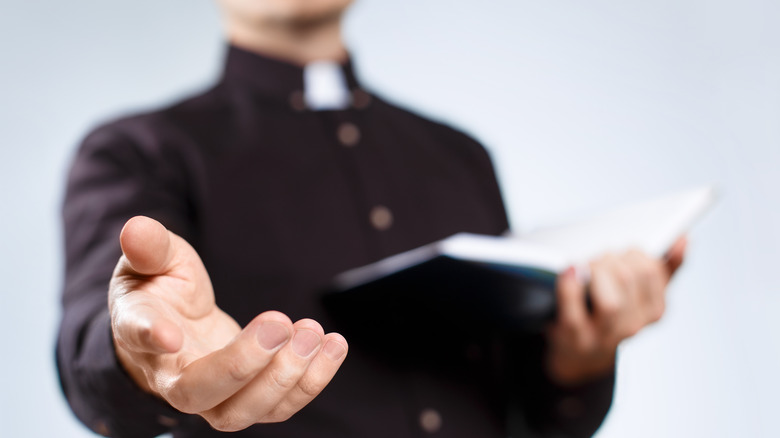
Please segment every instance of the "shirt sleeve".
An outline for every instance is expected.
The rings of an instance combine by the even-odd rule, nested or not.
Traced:
[[[506,373],[510,388],[508,420],[511,436],[548,437],[590,437],[597,431],[609,410],[612,402],[614,385],[614,370],[600,377],[576,386],[561,386],[553,382],[548,376],[543,366],[545,345],[544,336],[540,335],[525,335],[507,342],[511,347],[507,353]]]
[[[86,137],[70,169],[63,209],[66,262],[65,282],[62,297],[63,310],[56,355],[61,386],[74,413],[89,428],[102,435],[120,437],[151,437],[165,432],[186,417],[161,400],[141,390],[130,378],[119,364],[114,350],[107,304],[107,291],[110,278],[121,253],[118,236],[125,222],[134,215],[146,215],[156,219],[178,234],[186,235],[191,227],[188,204],[181,179],[173,169],[176,160],[165,160],[162,153],[150,144],[143,145],[116,127],[103,127]]]

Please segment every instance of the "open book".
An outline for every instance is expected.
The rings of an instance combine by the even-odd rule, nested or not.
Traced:
[[[465,310],[479,314],[486,320],[522,327],[538,327],[554,316],[555,308],[554,286],[557,275],[570,266],[583,264],[604,253],[637,248],[654,257],[662,257],[677,239],[687,232],[697,219],[715,202],[715,189],[708,186],[675,193],[661,198],[631,204],[575,223],[540,229],[531,233],[498,237],[463,233],[345,272],[336,278],[333,297],[344,308],[358,306],[384,307],[388,300],[403,300],[406,306],[422,306],[429,312]]]

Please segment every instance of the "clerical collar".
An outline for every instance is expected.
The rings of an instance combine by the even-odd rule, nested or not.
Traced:
[[[244,87],[265,98],[281,101],[299,111],[312,110],[339,110],[351,107],[364,108],[370,100],[370,96],[362,90],[357,80],[350,60],[343,64],[331,62],[316,62],[303,67],[245,50],[231,45],[228,50],[222,81],[226,84]]]

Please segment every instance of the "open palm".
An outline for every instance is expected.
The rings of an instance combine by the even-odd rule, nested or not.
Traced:
[[[145,390],[162,398],[181,411],[200,414],[216,429],[227,431],[239,430],[259,422],[284,421],[312,400],[329,382],[346,356],[347,344],[343,337],[334,333],[326,334],[317,322],[307,319],[293,323],[282,313],[271,311],[260,314],[243,329],[228,315],[216,306],[210,279],[196,251],[185,241],[150,218],[136,217],[127,222],[120,237],[123,253],[114,273],[109,290],[109,305],[117,356],[135,382]]]

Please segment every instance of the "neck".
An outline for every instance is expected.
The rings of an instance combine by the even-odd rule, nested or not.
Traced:
[[[293,63],[302,66],[314,61],[326,61],[344,62],[347,58],[347,52],[341,34],[341,14],[314,22],[288,23],[264,23],[260,25],[238,21],[228,22],[228,36],[232,44],[244,49]]]

